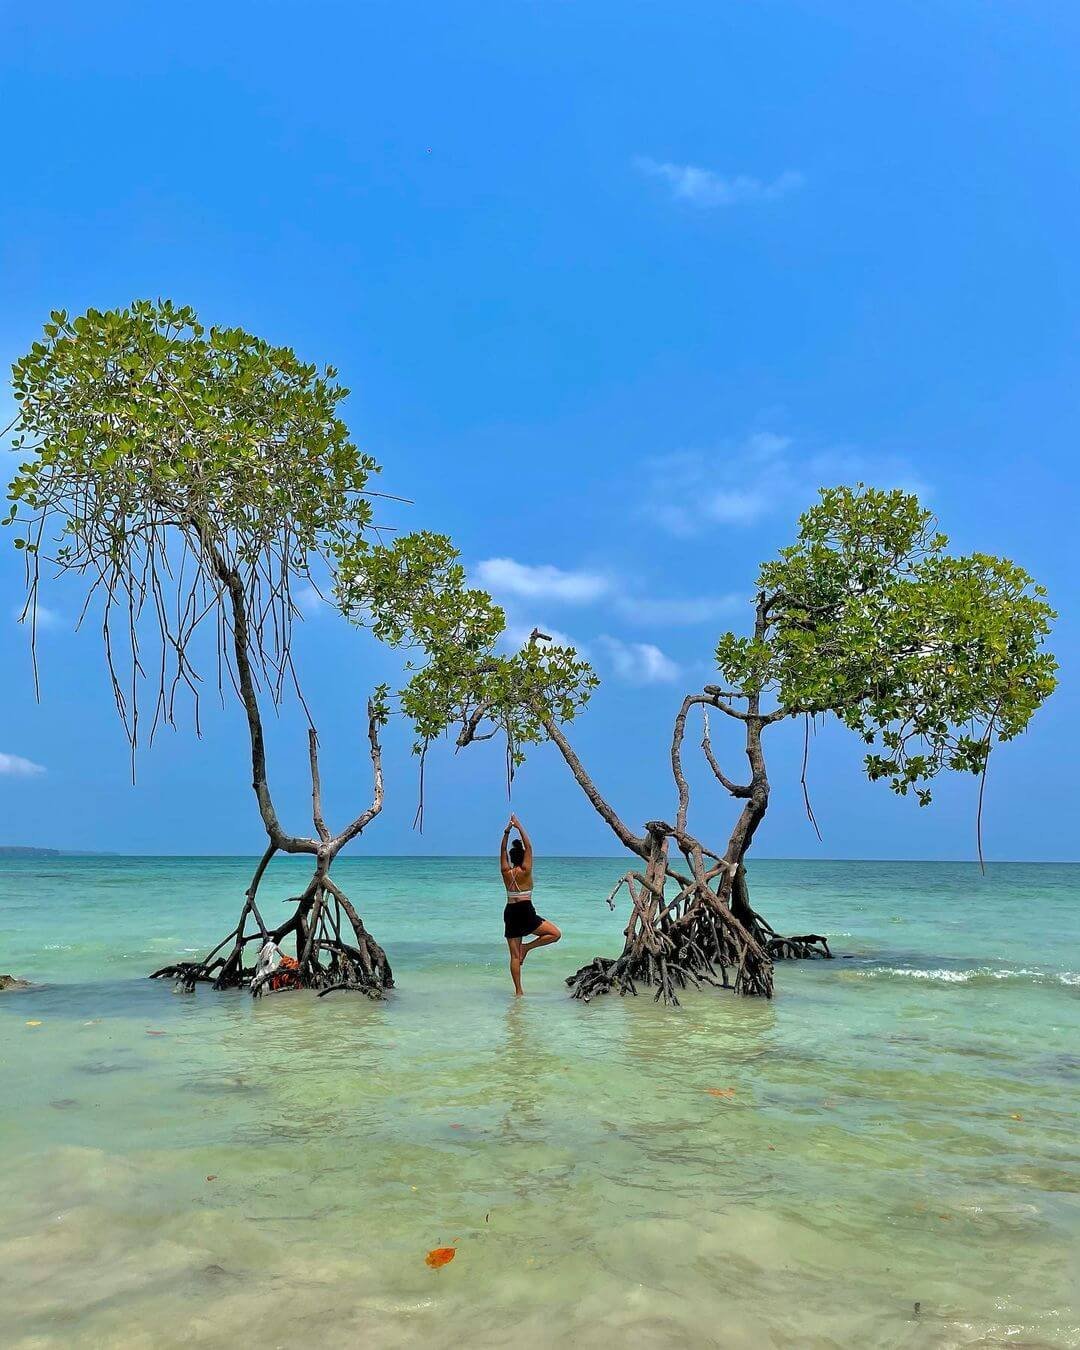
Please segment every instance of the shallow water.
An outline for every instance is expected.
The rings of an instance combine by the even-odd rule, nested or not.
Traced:
[[[561,979],[593,954],[617,952],[623,916],[602,903],[621,867],[614,859],[546,860],[538,870],[537,908],[564,926],[565,942],[528,958],[525,1000],[509,998],[498,873],[487,859],[370,859],[340,863],[335,872],[391,955],[400,989],[382,1005],[349,996],[179,994],[142,978],[154,966],[214,944],[233,920],[252,865],[244,859],[103,859],[0,862],[0,969],[40,982],[32,991],[0,994],[0,1162],[0,1344],[20,1347],[226,1345],[239,1337],[265,1345],[486,1346],[823,1346],[1080,1345],[1078,1070],[1080,1066],[1080,865],[997,865],[982,879],[973,865],[757,862],[750,873],[755,903],[781,931],[825,931],[844,960],[780,965],[772,1003],[701,993],[671,1013],[642,998],[582,1005],[567,1000]],[[271,913],[301,875],[282,862],[263,884]],[[424,1265],[427,1250],[454,1244],[457,1258],[439,1271]]]

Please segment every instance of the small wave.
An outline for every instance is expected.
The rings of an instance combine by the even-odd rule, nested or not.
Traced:
[[[989,967],[980,967],[969,969],[927,969],[904,967],[880,967],[862,970],[851,970],[847,973],[857,978],[874,979],[909,979],[945,984],[990,984],[1003,981],[1030,984],[1080,986],[1080,973],[1069,971],[1050,972],[1027,969],[996,969]]]

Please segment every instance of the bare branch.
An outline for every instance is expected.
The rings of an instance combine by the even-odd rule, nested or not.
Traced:
[[[226,589],[231,602],[233,647],[239,691],[247,716],[252,759],[253,785],[266,831],[270,841],[280,850],[291,853],[318,853],[318,845],[315,840],[285,834],[279,822],[268,786],[264,737],[258,701],[249,656],[249,641],[246,600],[241,579],[235,569],[230,568],[212,540],[204,536],[202,541],[217,576]]]
[[[456,748],[463,748],[475,742],[490,739],[499,732],[497,727],[490,732],[483,735],[478,735],[478,728],[490,711],[492,705],[488,702],[481,702],[464,720],[456,741]]]
[[[685,733],[686,719],[689,709],[696,702],[694,695],[687,695],[683,701],[674,723],[670,755],[672,770],[678,793],[677,820],[677,829],[681,832],[686,830],[689,799],[689,786],[682,767],[681,749]]]
[[[318,736],[314,727],[309,727],[308,732],[310,770],[312,786],[312,804],[313,822],[320,838],[324,843],[329,841],[331,836],[324,820],[321,796],[321,785],[318,758]]]
[[[336,855],[342,847],[362,832],[383,809],[384,799],[384,782],[381,753],[381,746],[378,733],[378,720],[373,700],[369,699],[367,708],[368,714],[368,736],[373,776],[373,797],[371,805],[348,826],[333,840],[333,854]]]
[[[546,709],[538,710],[538,715],[547,734],[558,748],[575,778],[596,810],[627,849],[643,858],[647,856],[648,848],[646,839],[636,835],[631,831],[602,796],[554,719]]]
[[[730,717],[746,722],[750,713],[740,712],[724,700],[728,698],[737,697],[747,698],[751,696],[744,694],[733,694],[729,691],[725,691],[716,686],[706,685],[703,692],[710,697],[711,704]]]
[[[724,788],[733,796],[739,798],[746,798],[750,796],[752,791],[752,785],[743,785],[737,784],[723,773],[715,757],[711,744],[708,710],[705,708],[703,735],[701,746],[707,761],[714,775]]]

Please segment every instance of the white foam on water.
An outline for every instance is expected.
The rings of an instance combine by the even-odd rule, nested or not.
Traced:
[[[865,979],[906,979],[944,984],[967,984],[975,982],[1000,981],[1011,981],[1035,984],[1059,984],[1073,986],[1080,984],[1080,974],[1070,971],[1048,972],[1026,968],[1012,969],[999,969],[984,967],[956,970],[941,968],[924,969],[909,967],[878,967],[870,969],[845,971],[845,975]]]

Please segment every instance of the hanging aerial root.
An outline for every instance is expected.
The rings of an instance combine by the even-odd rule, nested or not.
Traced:
[[[741,995],[771,998],[773,990],[773,967],[767,951],[748,933],[738,931],[728,913],[712,902],[698,902],[681,918],[665,927],[640,930],[628,939],[622,955],[612,959],[597,957],[566,980],[572,997],[586,1002],[602,994],[637,995],[637,985],[655,988],[654,1000],[678,1007],[680,991],[705,985],[730,989]]]

